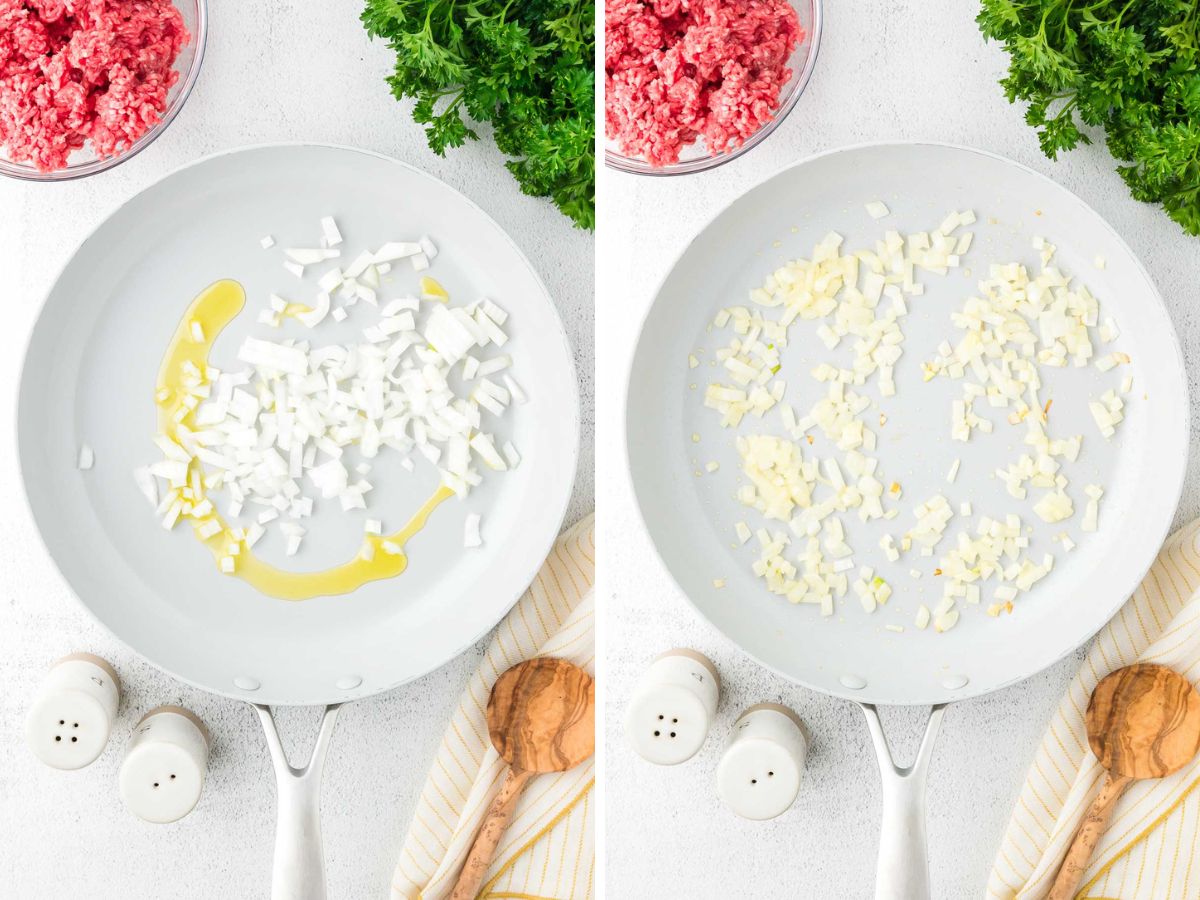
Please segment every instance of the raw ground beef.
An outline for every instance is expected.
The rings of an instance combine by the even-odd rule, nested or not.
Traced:
[[[772,118],[781,88],[793,74],[785,63],[803,35],[794,7],[786,0],[606,0],[605,105],[606,133],[626,156],[641,157],[656,166],[678,161],[681,149],[702,137],[712,153],[734,149]]]
[[[30,162],[43,172],[66,167],[69,155],[90,140],[96,153],[103,158],[125,150],[158,121],[166,106],[167,92],[180,76],[172,67],[180,50],[190,39],[179,10],[168,0],[0,0],[0,144],[14,162]]]

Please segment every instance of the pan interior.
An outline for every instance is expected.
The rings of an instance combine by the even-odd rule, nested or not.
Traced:
[[[515,245],[482,211],[440,182],[392,160],[340,147],[283,146],[256,148],[212,158],[174,173],[125,204],[83,244],[53,287],[34,330],[23,373],[19,410],[19,450],[27,493],[39,528],[59,568],[88,608],[123,641],[170,673],[210,690],[270,703],[324,703],[366,695],[418,676],[450,659],[497,622],[533,578],[561,523],[573,482],[578,441],[578,398],[572,358],[560,320],[542,283]],[[428,233],[442,250],[430,270],[460,303],[487,295],[508,310],[512,374],[531,396],[528,405],[514,407],[496,428],[498,443],[511,438],[524,458],[517,469],[491,476],[463,502],[453,498],[436,509],[426,528],[411,541],[410,568],[399,577],[366,585],[351,594],[292,603],[262,595],[240,580],[222,575],[186,525],[165,532],[133,481],[133,469],[156,460],[154,383],[170,337],[193,298],[218,278],[234,278],[247,289],[247,307],[217,340],[212,359],[219,368],[236,368],[236,351],[245,335],[269,336],[255,318],[271,291],[305,301],[315,290],[311,274],[304,292],[282,266],[281,247],[316,246],[324,214],[337,217],[348,254]],[[256,548],[268,560],[297,570],[323,568],[352,558],[361,540],[363,512],[345,516],[334,501],[319,502],[304,547],[295,559],[286,559],[281,535],[268,536]],[[437,473],[422,461],[415,478],[402,472],[397,455],[382,452],[372,471],[372,512],[389,531],[401,527],[436,488]],[[313,333],[291,321],[278,334],[326,343],[353,340],[376,314],[361,302],[341,326],[329,320]],[[483,514],[484,548],[463,550],[463,523],[468,511]],[[417,292],[417,274],[398,264],[381,297]],[[95,449],[95,469],[78,472],[75,457],[82,442]],[[263,251],[258,241],[272,234],[277,248]]]
[[[631,368],[626,425],[631,476],[641,512],[660,556],[689,600],[720,630],[766,666],[818,690],[866,702],[906,704],[943,702],[977,695],[1021,679],[1052,663],[1096,632],[1134,589],[1161,545],[1178,501],[1187,456],[1186,385],[1177,338],[1154,286],[1130,250],[1102,219],[1074,195],[1030,170],[982,152],[940,145],[878,145],[830,153],[790,168],[747,193],[716,217],[690,245],[665,279],[644,325]],[[851,589],[827,620],[811,605],[792,606],[750,572],[759,542],[737,543],[735,522],[786,530],[736,502],[739,462],[733,435],[702,402],[706,384],[722,380],[714,353],[730,336],[709,326],[720,307],[748,304],[746,293],[786,260],[810,256],[813,245],[832,229],[845,236],[847,248],[871,247],[887,228],[905,233],[936,228],[948,211],[975,210],[975,242],[959,270],[922,276],[926,294],[910,298],[903,357],[896,370],[897,396],[885,400],[888,423],[876,428],[871,409],[862,416],[879,436],[880,473],[903,484],[898,518],[864,525],[843,513],[857,568],[872,565],[896,590],[887,606],[867,616]],[[961,382],[922,382],[920,367],[944,337],[956,342],[949,317],[993,263],[1019,260],[1037,272],[1036,234],[1057,245],[1056,264],[1088,285],[1123,331],[1116,346],[1133,356],[1134,389],[1116,439],[1108,443],[1098,431],[1084,402],[1120,382],[1122,373],[1069,369],[1043,373],[1043,398],[1054,397],[1051,436],[1085,435],[1079,465],[1069,470],[1076,513],[1072,521],[1048,526],[1031,509],[1043,490],[1030,488],[1028,501],[1011,500],[991,473],[1023,453],[1024,430],[1006,424],[1007,410],[982,410],[997,426],[992,438],[976,434],[969,445],[950,441],[950,404]],[[1029,553],[1036,562],[1048,551],[1057,559],[1050,575],[1017,600],[1013,615],[986,616],[995,582],[988,582],[979,608],[963,604],[959,625],[945,634],[917,630],[912,622],[919,603],[932,607],[942,597],[931,560],[908,554],[890,565],[877,544],[884,532],[899,536],[913,524],[912,507],[941,492],[956,511],[936,555],[944,554],[981,513],[997,517],[1013,511],[1034,528]],[[818,361],[848,360],[848,351],[827,352],[814,333],[819,322],[797,322],[782,361],[788,401],[802,416],[825,390],[807,374]],[[1085,484],[1104,486],[1098,533],[1080,534]],[[760,420],[748,415],[737,433],[785,434],[777,409]],[[892,215],[874,222],[863,205],[880,199]],[[1065,529],[1079,545],[1066,554],[1052,537]],[[854,390],[880,401],[875,383]],[[957,458],[963,462],[954,484],[946,478]],[[971,519],[957,515],[963,501],[973,503]],[[919,581],[908,573],[915,566],[926,571]]]

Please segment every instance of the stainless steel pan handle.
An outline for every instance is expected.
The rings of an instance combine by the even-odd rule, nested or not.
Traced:
[[[263,726],[277,779],[277,824],[271,900],[327,900],[326,879],[320,827],[320,795],[321,775],[339,707],[336,703],[326,707],[319,731],[309,761],[300,769],[291,765],[280,740],[276,723],[269,707],[255,704]]]
[[[883,795],[882,820],[875,892],[876,900],[928,900],[930,893],[926,828],[926,785],[929,762],[945,705],[932,706],[915,759],[909,767],[896,766],[876,709],[873,705],[859,704],[863,711],[872,737],[880,769]]]

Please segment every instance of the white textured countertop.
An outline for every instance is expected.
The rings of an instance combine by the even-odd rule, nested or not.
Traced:
[[[606,744],[607,895],[612,898],[858,898],[871,896],[880,812],[879,776],[862,715],[853,705],[816,695],[759,668],[694,614],[657,561],[637,515],[624,469],[620,427],[625,368],[653,289],[690,237],[731,200],[790,162],[839,145],[890,139],[930,139],[972,145],[1007,155],[1064,183],[1104,215],[1144,261],[1165,297],[1183,346],[1191,383],[1192,418],[1200,401],[1200,332],[1195,325],[1200,293],[1200,240],[1186,237],[1160,210],[1131,200],[1103,146],[1080,148],[1055,164],[1043,157],[1019,107],[1009,106],[997,84],[1006,60],[996,45],[985,45],[973,21],[978,4],[961,0],[838,0],[826,4],[826,33],[813,80],[789,118],[765,143],[742,158],[707,174],[663,180],[608,174],[602,185],[600,252],[609,281],[599,303],[598,339],[604,366],[599,402],[602,553],[607,675]],[[1015,687],[949,708],[935,751],[929,789],[929,835],[934,896],[953,899],[984,896],[987,872],[1034,749],[1080,658],[1075,656]],[[699,756],[676,768],[655,768],[632,753],[621,731],[624,702],[652,657],[673,646],[690,646],[712,656],[725,688],[717,723]],[[796,708],[811,730],[813,742],[804,786],[794,807],[779,820],[762,824],[736,819],[717,801],[713,772],[734,718],[745,707],[766,700]],[[923,711],[885,710],[885,728],[897,737],[901,762],[911,760]],[[1200,514],[1199,459],[1194,433],[1189,477],[1176,523]]]
[[[592,237],[574,229],[549,203],[522,196],[494,147],[485,140],[438,158],[384,83],[394,56],[369,40],[358,21],[360,2],[307,3],[296,0],[212,0],[207,59],[194,94],[171,128],[149,150],[105,175],[63,185],[27,185],[0,178],[0,301],[7,317],[0,338],[0,415],[4,451],[0,461],[0,712],[0,896],[34,899],[82,896],[103,900],[256,898],[268,896],[274,821],[274,782],[261,729],[249,706],[192,690],[137,659],[86,615],[50,562],[24,505],[13,438],[16,388],[24,346],[42,298],[81,239],[122,201],[184,163],[216,151],[252,143],[303,140],[360,146],[399,158],[436,175],[474,200],[513,236],[546,282],[567,325],[582,383],[584,431],[579,473],[568,521],[575,521],[593,507],[593,439]],[[437,743],[459,694],[481,654],[483,644],[416,683],[343,709],[337,724],[322,793],[331,900],[385,897],[400,842]],[[120,722],[105,754],[92,766],[74,773],[55,772],[37,763],[23,741],[24,714],[50,662],[76,649],[101,653],[117,667],[125,686]],[[183,704],[206,720],[215,738],[208,783],[197,810],[174,826],[149,826],[126,813],[117,794],[116,773],[130,728],[145,710],[166,703]],[[285,710],[280,724],[286,740],[306,756],[319,716],[310,710]]]

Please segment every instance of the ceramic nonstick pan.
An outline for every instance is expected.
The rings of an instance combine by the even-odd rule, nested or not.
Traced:
[[[1187,389],[1180,348],[1163,303],[1152,281],[1126,244],[1100,216],[1069,191],[1021,165],[979,150],[928,143],[866,145],[827,153],[792,166],[754,188],[719,213],[691,242],[668,273],[644,322],[630,371],[626,418],[628,462],[639,507],[658,553],[683,592],[706,619],[760,663],[811,689],[857,702],[866,712],[884,776],[885,822],[880,852],[879,897],[920,897],[928,894],[923,805],[925,767],[943,705],[997,690],[1036,673],[1087,641],[1120,607],[1148,569],[1174,516],[1188,452]],[[713,352],[728,339],[708,329],[720,307],[747,304],[747,293],[786,260],[810,257],[813,245],[831,230],[844,235],[848,247],[872,246],[887,228],[906,233],[937,228],[950,210],[975,210],[975,240],[960,269],[924,277],[925,295],[911,298],[903,357],[896,369],[897,395],[886,400],[887,427],[879,427],[879,463],[904,483],[900,518],[877,529],[848,527],[856,565],[872,565],[896,590],[888,605],[868,617],[851,590],[831,618],[773,595],[750,572],[757,541],[742,546],[734,537],[734,524],[769,525],[735,500],[739,462],[732,435],[703,404],[704,387],[719,376]],[[952,331],[949,312],[974,290],[990,263],[1018,260],[1037,270],[1036,235],[1057,245],[1056,264],[1087,284],[1122,330],[1121,342],[1131,357],[1135,384],[1118,437],[1105,442],[1093,423],[1085,401],[1118,379],[1090,368],[1046,375],[1055,434],[1084,434],[1075,524],[1044,525],[1030,508],[1019,506],[990,473],[1013,460],[1025,434],[997,415],[996,439],[949,440],[952,381],[923,382],[920,365]],[[890,565],[877,548],[882,531],[901,533],[911,524],[913,505],[940,492],[957,511],[968,500],[975,514],[1014,512],[1033,525],[1030,548],[1058,553],[1052,573],[1020,599],[1013,614],[992,618],[980,607],[964,610],[958,626],[943,634],[913,627],[916,605],[941,599],[940,584],[912,579],[908,556]],[[874,711],[875,704],[929,705],[934,709],[916,764],[902,769],[894,765]],[[780,376],[787,379],[787,401],[804,413],[824,390],[807,375],[816,360],[830,356],[815,336],[816,321],[793,325]],[[1104,485],[1099,530],[1063,554],[1052,537],[1068,528],[1077,538],[1084,482]],[[773,412],[736,430],[784,434],[780,415]],[[969,520],[955,518],[939,551],[944,553]],[[892,215],[876,222],[863,207],[883,200]],[[958,457],[962,468],[953,484],[946,477]],[[873,383],[861,391],[879,402]]]
[[[444,184],[402,163],[368,152],[327,146],[278,145],[227,152],[180,169],[132,198],[101,224],[69,261],[46,300],[29,343],[20,389],[18,424],[20,464],[30,507],[53,559],[86,608],[122,641],[163,670],[193,685],[252,703],[263,717],[280,782],[280,826],[276,852],[275,897],[324,897],[317,810],[319,768],[337,705],[393,688],[446,663],[494,626],[531,582],[559,530],[572,489],[579,441],[579,403],[571,350],[553,302],[531,265],[500,227],[471,202]],[[530,401],[507,414],[498,436],[514,441],[523,458],[518,468],[486,480],[467,500],[442,503],[412,543],[409,569],[396,578],[369,583],[350,594],[291,603],[265,596],[240,580],[222,575],[187,527],[164,531],[133,479],[132,470],[156,459],[154,381],[167,344],[192,299],[213,281],[233,277],[247,289],[247,307],[217,339],[212,360],[231,369],[244,335],[270,330],[254,320],[270,292],[287,293],[295,277],[282,269],[280,253],[264,251],[259,239],[272,234],[278,247],[314,246],[325,215],[336,216],[348,246],[371,247],[428,233],[442,249],[432,271],[456,299],[489,296],[508,309],[514,377],[526,387]],[[353,557],[363,524],[348,525],[335,504],[327,519],[319,509],[299,557],[288,560],[276,534],[259,544],[267,560],[295,570],[321,569]],[[438,485],[433,466],[421,466],[409,477],[382,453],[374,470],[385,523],[403,524]],[[328,705],[312,766],[293,769],[278,745],[270,705]],[[468,511],[483,514],[485,546],[464,551],[463,526]],[[345,340],[367,322],[356,313],[328,341]],[[95,451],[95,468],[79,471],[76,454],[84,442]],[[396,269],[396,296],[416,289],[415,275]]]

